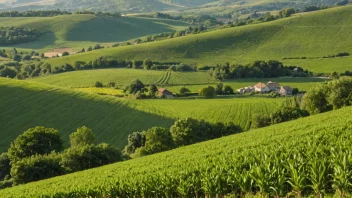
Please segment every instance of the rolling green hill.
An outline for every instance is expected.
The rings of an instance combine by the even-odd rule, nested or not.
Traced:
[[[122,149],[127,142],[127,137],[131,132],[147,129],[154,126],[170,126],[173,122],[173,120],[129,108],[116,98],[112,97],[106,97],[77,91],[39,84],[0,78],[0,108],[2,109],[0,113],[1,122],[0,137],[0,150],[4,151],[15,138],[29,128],[37,126],[43,126],[57,128],[66,140],[69,134],[73,132],[77,127],[86,126],[92,128],[96,134],[98,140],[110,143]]]
[[[141,80],[144,84],[151,85],[149,84],[168,85],[179,85],[202,84],[217,83],[218,81],[213,78],[206,72],[178,72],[156,71],[150,70],[148,71],[140,69],[100,69],[98,70],[87,70],[63,73],[55,75],[46,76],[30,79],[29,80],[41,83],[54,85],[68,87],[87,87],[94,86],[96,81],[100,81],[106,84],[111,81],[116,83],[121,88],[128,85],[133,81],[137,79]]]
[[[276,181],[277,176],[273,175],[277,169],[287,164],[292,166],[290,170],[300,177],[303,173],[306,179],[311,171],[324,169],[312,168],[315,162],[319,165],[322,161],[334,163],[338,159],[351,159],[351,154],[348,149],[351,144],[351,127],[352,119],[349,115],[352,109],[348,107],[335,111],[268,127],[189,146],[158,154],[114,164],[98,168],[58,177],[11,188],[0,191],[0,197],[33,197],[44,196],[99,197],[117,196],[121,193],[141,194],[154,190],[161,193],[174,192],[181,193],[183,189],[192,184],[199,184],[203,192],[222,192],[216,186],[222,181],[226,182],[233,181],[237,184],[236,178],[248,178],[250,174],[256,180],[256,185],[260,185],[259,181]],[[247,171],[245,163],[252,163],[251,170]],[[223,186],[235,190],[237,186]],[[307,185],[302,185],[303,188],[308,189]],[[338,168],[338,162],[333,165]],[[269,186],[277,184],[271,182]],[[209,186],[214,187],[209,190]]]
[[[11,48],[15,47],[45,51],[49,49],[62,48],[67,48],[82,49],[82,47],[88,48],[90,46],[94,47],[95,44],[100,43],[108,43],[119,42],[141,37],[148,35],[164,32],[172,32],[189,26],[189,24],[178,21],[147,18],[123,17],[117,18],[103,17],[99,17],[92,15],[75,15],[69,15],[50,17],[28,17],[24,18],[20,17],[8,18],[2,18],[0,22],[0,26],[17,26],[35,29],[43,33],[37,40],[32,42],[11,46]]]
[[[0,151],[4,151],[15,138],[29,128],[37,126],[43,126],[57,128],[62,133],[64,138],[67,140],[69,134],[79,127],[86,126],[93,129],[96,134],[99,141],[110,143],[122,149],[127,142],[127,136],[132,132],[145,130],[154,126],[168,127],[172,125],[175,120],[191,116],[200,119],[204,119],[210,122],[228,122],[232,121],[246,129],[250,126],[251,119],[256,113],[264,114],[273,112],[277,106],[282,103],[284,99],[255,98],[241,98],[213,99],[209,100],[201,99],[197,100],[193,99],[171,100],[137,100],[121,99],[110,96],[102,96],[74,90],[25,81],[12,80],[4,78],[0,78],[0,110],[0,123],[1,127],[0,138]]]
[[[60,65],[65,63],[69,63],[73,64],[75,60],[89,61],[93,59],[102,56],[113,58],[126,59],[132,60],[137,59],[143,60],[148,58],[153,60],[174,61],[189,63],[194,63],[200,65],[211,65],[228,62],[246,63],[256,60],[265,60],[274,59],[281,60],[287,64],[298,65],[315,72],[327,72],[352,70],[350,64],[352,61],[352,57],[338,58],[321,58],[324,56],[335,55],[341,52],[348,52],[352,53],[352,33],[351,35],[352,28],[351,24],[352,20],[352,6],[345,6],[316,12],[300,14],[287,18],[271,22],[225,29],[206,33],[175,38],[163,41],[143,44],[95,51],[78,55],[48,60],[51,65]],[[293,58],[296,57],[306,57],[306,59],[290,59],[283,60],[283,58]]]

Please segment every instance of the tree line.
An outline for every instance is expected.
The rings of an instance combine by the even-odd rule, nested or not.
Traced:
[[[179,147],[197,143],[217,138],[242,132],[241,127],[232,123],[228,123],[224,124],[219,122],[214,124],[207,122],[203,120],[199,120],[191,118],[185,118],[177,121],[168,129],[160,127],[154,127],[142,132],[135,132],[128,136],[128,143],[123,150],[123,153],[129,156],[134,157],[139,157],[152,154],[169,150]]]
[[[0,45],[9,45],[27,42],[29,42],[37,39],[39,36],[40,35],[38,31],[34,29],[28,29],[21,27],[2,27],[1,25],[0,30]]]
[[[57,10],[31,10],[22,12],[16,11],[6,11],[0,12],[0,17],[50,17],[62,15],[82,14],[87,14],[99,16],[116,17],[121,17],[121,14],[116,12],[112,13],[108,12],[100,12],[102,11],[96,12],[84,10],[80,10],[73,13],[72,12],[60,10],[59,9]]]
[[[283,76],[302,77],[308,77],[313,75],[313,73],[300,67],[296,66],[284,66],[281,62],[274,60],[268,61],[255,61],[252,63],[245,65],[239,64],[235,64],[231,65],[227,63],[224,65],[218,65],[214,67],[203,67],[202,69],[210,69],[209,74],[213,77],[220,80],[226,79],[241,78],[258,78],[279,77]]]
[[[58,130],[52,128],[38,127],[29,129],[15,139],[11,144],[7,152],[0,155],[0,189],[3,188],[35,181],[83,170],[117,162],[122,160],[122,155],[120,150],[105,143],[101,143],[97,144],[95,136],[92,130],[86,127],[79,128],[69,136],[70,143],[70,147],[64,149],[62,137],[60,135]]]

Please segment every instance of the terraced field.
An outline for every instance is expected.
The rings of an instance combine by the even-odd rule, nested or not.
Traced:
[[[341,52],[347,52],[352,53],[352,36],[351,32],[352,28],[351,24],[352,20],[352,6],[344,6],[316,12],[301,14],[275,21],[253,25],[231,28],[200,34],[170,39],[164,41],[148,43],[139,45],[100,50],[84,54],[49,60],[48,62],[53,65],[61,65],[65,63],[72,63],[76,60],[88,61],[103,56],[117,58],[123,58],[127,60],[143,60],[148,58],[153,60],[174,61],[196,64],[200,66],[207,65],[214,65],[227,62],[247,63],[257,60],[268,60],[272,59],[281,60],[286,64],[301,66],[314,72],[343,72],[347,70],[352,70],[351,65],[351,58],[329,58],[323,59],[322,56],[335,55]],[[307,57],[307,59],[287,60],[282,59],[293,57]],[[308,58],[313,57],[318,57],[317,61]]]

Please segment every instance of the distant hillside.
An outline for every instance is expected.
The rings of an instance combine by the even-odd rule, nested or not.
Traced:
[[[97,136],[98,141],[103,142],[107,142],[122,149],[127,143],[127,136],[131,133],[137,131],[142,131],[155,126],[166,127],[170,127],[177,119],[189,117],[200,119],[204,119],[210,122],[233,122],[241,126],[245,129],[249,129],[253,116],[258,113],[265,114],[273,112],[284,100],[284,98],[275,99],[267,98],[233,98],[225,99],[221,98],[208,100],[202,99],[197,100],[193,99],[171,100],[139,100],[121,99],[110,96],[102,96],[74,90],[25,81],[20,81],[3,78],[0,78],[0,127],[0,152],[6,150],[12,141],[20,134],[31,127],[42,126],[57,128],[62,134],[67,141],[69,134],[79,127],[86,126],[93,129]],[[139,78],[136,75],[134,79]],[[141,79],[145,79],[149,76],[147,76]]]
[[[95,44],[100,43],[104,43],[119,42],[141,37],[148,35],[164,32],[172,32],[189,27],[189,24],[179,21],[145,18],[123,17],[117,18],[103,17],[99,17],[92,15],[66,15],[62,16],[51,17],[9,18],[1,18],[0,26],[19,26],[38,30],[43,34],[35,41],[14,46],[18,48],[24,48],[40,50],[44,49],[61,48],[70,48],[70,47],[83,49],[82,47],[88,48],[90,46],[94,47]]]
[[[348,174],[351,170],[350,163],[346,161],[347,166],[338,166],[345,159],[349,159],[350,155],[352,118],[350,114],[352,107],[342,109],[297,120],[210,141],[180,148],[174,150],[93,169],[6,189],[0,191],[0,197],[63,197],[67,196],[82,197],[108,197],[116,195],[132,195],[155,192],[154,189],[161,193],[170,192],[180,193],[194,185],[200,186],[198,191],[228,193],[228,191],[217,191],[216,186],[221,186],[232,191],[237,191],[237,186],[223,185],[224,183],[250,181],[249,185],[259,186],[263,180],[267,186],[274,185],[286,190],[286,180],[292,177],[289,171],[281,171],[290,166],[293,175],[307,179],[314,178],[315,174],[310,177],[310,171],[315,171],[324,178],[338,177],[342,174]],[[334,167],[345,167],[336,170],[342,170],[338,174],[326,176],[325,162],[335,162]],[[304,193],[313,195],[314,191],[309,191],[310,183],[306,182],[302,184],[302,188],[307,189]],[[241,188],[242,192],[252,192],[252,188]],[[246,166],[250,161],[253,166]],[[250,176],[256,180],[252,183]],[[267,191],[273,191],[268,187]]]
[[[175,38],[163,41],[109,49],[99,50],[87,53],[67,57],[48,60],[51,65],[61,65],[65,63],[73,64],[77,60],[89,61],[102,56],[113,58],[132,60],[138,59],[143,60],[148,58],[153,60],[174,61],[204,65],[213,65],[228,62],[247,63],[256,60],[266,60],[273,59],[280,60],[287,64],[301,66],[314,72],[327,72],[352,70],[351,65],[352,61],[352,57],[338,58],[323,58],[324,56],[335,55],[341,52],[348,52],[352,54],[352,34],[350,34],[352,27],[352,6],[347,6],[314,12],[301,14],[275,21],[253,25],[224,29],[206,33]]]

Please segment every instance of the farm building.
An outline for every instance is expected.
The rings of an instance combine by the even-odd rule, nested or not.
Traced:
[[[270,92],[270,88],[265,84],[260,82],[258,84],[254,85],[255,92],[266,93]]]
[[[165,88],[159,88],[158,91],[158,96],[161,97],[170,98],[174,98],[173,94],[171,94],[173,93],[169,91]]]
[[[280,93],[280,94],[284,96],[291,95],[292,95],[292,93],[293,89],[289,86],[283,86],[282,88],[281,86]]]
[[[270,81],[267,83],[268,88],[269,86],[270,91],[275,92],[280,92],[280,88],[281,88],[279,83]]]

